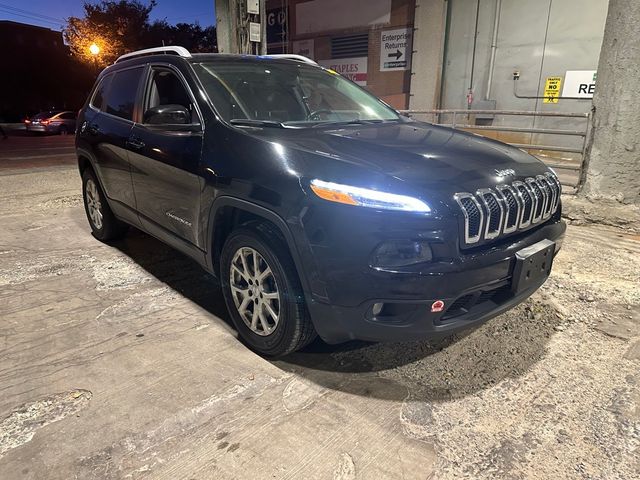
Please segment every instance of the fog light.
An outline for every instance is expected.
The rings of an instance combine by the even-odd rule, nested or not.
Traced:
[[[372,267],[387,268],[391,268],[402,267],[430,261],[432,258],[432,252],[430,246],[427,242],[421,241],[401,240],[399,241],[391,241],[385,242],[378,246],[372,257]]]
[[[379,315],[382,312],[384,305],[383,303],[375,303],[372,308],[372,313],[374,317]]]

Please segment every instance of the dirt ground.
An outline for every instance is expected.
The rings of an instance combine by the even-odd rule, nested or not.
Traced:
[[[570,227],[550,280],[528,302],[472,331],[435,348],[427,343],[326,345],[318,341],[303,351],[277,361],[267,361],[249,351],[235,338],[216,282],[190,260],[140,232],[131,232],[127,239],[109,247],[91,238],[81,205],[79,176],[72,166],[46,167],[33,170],[0,170],[0,479],[215,479],[498,479],[640,479],[640,238],[618,230],[592,226]]]

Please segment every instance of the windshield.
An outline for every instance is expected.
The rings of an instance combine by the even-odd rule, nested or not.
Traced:
[[[399,115],[372,95],[333,71],[292,61],[284,62],[268,62],[231,60],[206,62],[194,64],[195,71],[215,108],[225,120],[247,120],[257,122],[276,122],[280,124],[305,126],[320,123],[399,120]]]

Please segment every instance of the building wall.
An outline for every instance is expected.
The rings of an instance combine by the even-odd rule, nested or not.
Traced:
[[[289,53],[293,52],[294,42],[301,40],[314,40],[314,60],[321,62],[332,59],[331,48],[331,38],[364,33],[368,33],[367,77],[366,88],[393,106],[400,109],[408,108],[411,70],[380,71],[380,45],[381,31],[405,27],[412,28],[414,17],[414,0],[291,0],[270,0],[267,4],[267,11],[283,8],[288,9],[288,39],[286,43]],[[306,12],[318,12],[314,5],[307,5],[314,1],[323,8],[317,18],[307,18]],[[279,51],[275,43],[270,45],[270,53]]]
[[[365,0],[268,0],[267,9],[282,8],[289,10],[286,49],[291,53],[295,41],[309,39],[314,41],[314,60],[321,61],[331,58],[331,37],[367,32],[369,36],[367,88],[398,109],[466,108],[473,67],[472,108],[569,112],[587,112],[592,100],[562,100],[554,104],[545,103],[539,98],[517,98],[514,93],[513,71],[519,71],[520,77],[515,86],[519,95],[534,97],[543,96],[546,78],[556,76],[564,77],[567,70],[596,70],[604,29],[608,0],[501,0],[491,90],[487,96],[492,40],[498,0],[390,0],[390,14],[387,21],[371,25],[356,24],[347,29],[345,22],[360,11],[364,17],[372,13]],[[412,70],[380,72],[380,30],[414,26]],[[571,128],[566,119],[519,117],[494,117],[492,123],[545,128],[563,127]],[[321,19],[305,18],[304,28],[297,28],[299,6],[311,3],[326,5]],[[510,138],[504,133],[502,140],[526,143],[551,141],[542,135],[529,135],[525,138]],[[476,9],[479,4],[475,62],[473,52],[476,17]],[[559,139],[572,145],[581,139],[577,138]],[[386,0],[369,0],[372,5]],[[332,29],[330,25],[342,25]]]
[[[449,0],[447,32],[440,107],[447,109],[467,108],[467,94],[471,85],[473,92],[472,108],[480,109],[494,106],[499,110],[521,110],[567,112],[587,112],[591,107],[591,99],[577,100],[561,99],[556,103],[546,103],[540,98],[517,98],[514,92],[513,72],[518,71],[521,77],[514,85],[519,96],[543,97],[546,77],[562,77],[564,85],[566,72],[570,70],[596,70],[604,31],[608,0],[502,0],[500,8],[494,70],[491,89],[487,97],[491,49],[497,0],[480,0],[473,80],[471,84],[475,25],[477,0]],[[540,118],[534,121],[531,117],[496,117],[494,123],[551,128],[558,127],[571,128],[567,119]],[[543,135],[528,139],[531,143],[549,141]],[[528,143],[526,138],[515,139]]]
[[[587,111],[591,101],[568,100],[553,104],[545,104],[539,99],[519,99],[514,96],[512,75],[515,70],[520,71],[520,79],[517,85],[519,94],[532,96],[543,95],[545,77],[564,76],[567,70],[596,70],[604,31],[608,0],[502,0],[499,18],[496,58],[491,91],[488,99],[496,100],[498,109],[531,110],[542,108],[558,111]],[[445,56],[442,108],[466,108],[472,61],[476,6],[477,0],[449,0],[449,23]],[[484,100],[489,79],[489,68],[496,4],[497,0],[480,0],[477,46],[473,78],[474,100],[479,101]]]
[[[447,8],[447,0],[416,0],[415,5],[413,54],[410,96],[410,110],[432,110],[438,107],[439,103],[442,75],[442,68]]]
[[[61,32],[11,21],[0,21],[0,46],[2,47],[3,59],[0,63],[0,121],[20,121],[26,116],[44,110],[57,108],[74,110],[80,108],[93,82],[93,74],[71,59],[68,47],[64,45]]]

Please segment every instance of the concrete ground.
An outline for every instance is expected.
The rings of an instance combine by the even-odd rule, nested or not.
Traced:
[[[80,181],[70,151],[71,137],[43,137],[20,145],[15,138],[0,144],[0,479],[239,479],[461,479],[639,479],[640,473],[640,238],[617,230],[594,227],[570,227],[551,279],[532,299],[476,330],[435,348],[426,343],[326,345],[318,341],[303,351],[277,361],[267,361],[248,350],[235,337],[217,283],[190,260],[148,236],[133,230],[125,240],[108,247],[91,237],[81,202]]]

